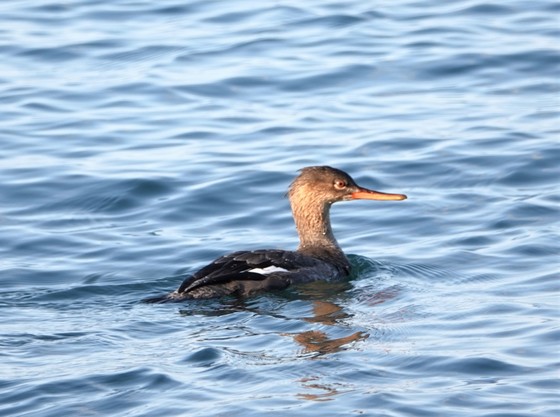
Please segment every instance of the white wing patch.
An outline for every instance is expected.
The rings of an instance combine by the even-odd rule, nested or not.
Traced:
[[[289,272],[286,269],[272,265],[265,268],[256,268],[246,271],[260,274],[265,275],[270,274],[276,272]]]

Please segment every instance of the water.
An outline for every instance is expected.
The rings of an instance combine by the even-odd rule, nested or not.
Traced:
[[[350,416],[559,416],[559,264],[560,93],[559,7],[556,1],[336,1],[103,2],[78,0],[70,2],[4,1],[0,6],[0,292],[0,413],[4,416]],[[346,170],[366,187],[409,195],[405,202],[342,202],[331,211],[336,236],[355,266],[351,281],[340,284],[318,284],[244,300],[215,300],[148,306],[139,300],[176,289],[183,275],[232,250],[270,247],[295,248],[297,240],[284,192],[301,166],[326,164]]]

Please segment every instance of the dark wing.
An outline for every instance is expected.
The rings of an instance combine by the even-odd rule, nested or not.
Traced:
[[[256,251],[240,251],[219,258],[210,264],[204,267],[193,275],[185,279],[177,291],[180,294],[189,293],[202,287],[228,284],[234,282],[266,281],[271,288],[283,288],[290,284],[288,277],[290,272],[294,272],[301,268],[312,267],[320,261],[297,252],[278,250],[258,250]],[[261,271],[268,267],[269,271]]]

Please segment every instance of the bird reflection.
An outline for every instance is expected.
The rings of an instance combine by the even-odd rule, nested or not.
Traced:
[[[307,330],[296,332],[281,332],[277,334],[293,340],[301,348],[296,352],[297,356],[312,360],[318,360],[326,356],[349,349],[356,343],[368,339],[371,335],[364,330],[356,331],[356,326],[352,325],[353,313],[345,306],[350,298],[371,307],[373,316],[373,306],[395,299],[400,292],[400,288],[395,286],[382,289],[376,287],[367,289],[361,288],[358,295],[350,293],[351,283],[321,283],[298,286],[297,290],[279,293],[276,300],[270,296],[247,299],[242,298],[221,300],[218,309],[215,301],[201,300],[197,303],[190,303],[189,308],[180,310],[182,316],[202,315],[212,317],[234,314],[240,312],[250,312],[258,316],[276,317],[280,322],[291,321],[305,322]],[[345,391],[345,385],[322,380],[322,375],[306,375],[296,380],[302,391],[296,395],[303,400],[316,401],[328,401]],[[298,317],[294,317],[294,311],[303,307],[307,311]],[[339,336],[345,333],[345,329],[353,332],[339,337],[333,337],[332,332]],[[240,326],[251,326],[245,320]]]
[[[334,353],[342,350],[344,346],[350,343],[367,339],[368,334],[360,331],[345,337],[339,338],[334,338],[330,339],[325,332],[318,330],[312,330],[300,333],[294,336],[294,341],[295,341],[303,346],[306,353],[315,352],[322,355]]]
[[[327,401],[331,400],[331,397],[335,396],[341,393],[339,389],[331,384],[321,383],[319,377],[307,377],[299,379],[299,381],[305,389],[313,390],[317,390],[317,393],[308,393],[310,392],[296,394],[300,399],[312,401]]]
[[[343,320],[351,317],[350,313],[344,310],[342,306],[333,301],[325,301],[331,294],[343,294],[345,289],[349,286],[348,283],[315,283],[300,289],[300,296],[311,300],[312,306],[312,315],[308,317],[303,317],[302,320],[311,323],[317,323],[328,326],[336,326]],[[338,352],[350,343],[366,339],[370,335],[361,331],[355,332],[347,336],[336,338],[330,338],[324,330],[315,329],[291,335],[294,341],[303,346],[303,353],[316,353],[315,357]]]

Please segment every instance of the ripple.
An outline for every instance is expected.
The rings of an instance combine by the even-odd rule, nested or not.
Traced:
[[[223,356],[219,350],[211,348],[203,348],[191,354],[183,360],[185,361],[183,362],[191,364],[196,367],[206,367],[213,366]]]

